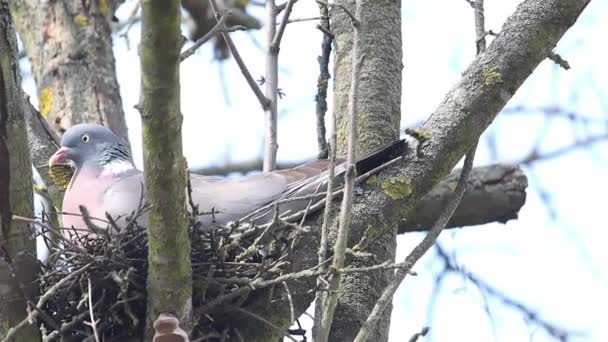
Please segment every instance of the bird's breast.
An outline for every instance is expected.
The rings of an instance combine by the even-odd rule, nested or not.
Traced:
[[[104,227],[106,226],[105,212],[103,204],[103,193],[112,182],[108,177],[96,177],[83,174],[79,174],[66,191],[63,200],[63,208],[62,221],[64,228],[69,228],[73,227],[78,230],[89,230],[82,216],[80,206],[84,206],[87,210],[92,222]]]

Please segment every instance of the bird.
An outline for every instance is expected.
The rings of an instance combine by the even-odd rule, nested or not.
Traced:
[[[49,168],[71,161],[74,171],[63,196],[62,217],[63,227],[85,231],[94,229],[91,226],[108,228],[107,215],[110,215],[120,229],[124,228],[132,215],[138,212],[145,200],[145,176],[134,164],[128,147],[119,136],[104,126],[90,123],[73,125],[62,136],[60,147],[49,159]],[[205,227],[215,223],[224,225],[237,221],[250,213],[266,206],[274,201],[288,198],[301,197],[319,191],[324,191],[328,180],[328,169],[330,165],[329,160],[316,160],[301,165],[294,168],[231,178],[190,174],[192,202],[198,207],[199,212],[214,212],[214,215],[197,215],[198,222]],[[402,155],[405,142],[401,140],[373,152],[357,161],[356,165],[357,173],[362,174]],[[280,211],[293,213],[306,208],[309,200],[291,202],[280,205]],[[253,216],[250,220],[255,223],[269,222],[274,213],[271,207]],[[345,166],[342,160],[338,160],[335,171],[337,182],[343,182]],[[82,213],[81,207],[85,207],[86,215]],[[142,215],[143,225],[146,215]]]

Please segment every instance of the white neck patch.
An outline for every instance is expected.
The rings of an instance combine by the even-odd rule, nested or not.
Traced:
[[[122,160],[114,160],[114,161],[107,163],[103,165],[103,169],[100,175],[103,176],[113,176],[121,174],[135,169],[134,165],[130,161]]]

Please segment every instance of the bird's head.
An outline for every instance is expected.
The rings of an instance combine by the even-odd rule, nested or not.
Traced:
[[[49,160],[49,166],[52,167],[55,165],[64,163],[68,160],[72,161],[76,169],[79,169],[85,165],[98,166],[104,167],[114,162],[131,162],[128,148],[117,135],[107,128],[97,124],[78,124],[68,129],[64,134],[61,140],[61,147]]]

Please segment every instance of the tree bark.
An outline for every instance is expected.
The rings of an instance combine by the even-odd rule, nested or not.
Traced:
[[[109,22],[114,10],[122,1],[78,1],[66,0],[52,1],[21,0],[10,2],[17,28],[25,45],[37,86],[40,112],[54,130],[61,134],[72,125],[84,122],[97,123],[107,126],[127,141],[127,129],[116,75],[112,44],[111,30]]]
[[[520,209],[524,205],[526,198],[527,178],[520,167],[507,165],[493,165],[474,168],[469,175],[469,187],[465,193],[459,205],[446,228],[452,228],[485,224],[492,222],[499,222],[503,223],[516,218]],[[457,169],[439,183],[419,201],[406,217],[399,222],[398,234],[409,232],[428,230],[441,211],[456,185],[461,169]]]
[[[419,132],[428,138],[422,149],[423,157],[418,157],[416,151],[410,150],[401,161],[381,171],[373,182],[365,182],[356,188],[351,229],[358,231],[369,226],[373,227],[394,225],[411,211],[422,196],[429,192],[438,181],[446,176],[483,132],[529,75],[549,54],[566,31],[574,24],[590,0],[527,0],[518,6],[517,10],[506,21],[500,34],[492,43],[484,54],[477,56],[464,73],[462,78],[450,91]],[[289,324],[290,306],[286,296],[275,291],[274,301],[269,304],[268,291],[259,291],[251,300],[248,309],[283,328]],[[304,234],[289,259],[291,270],[303,270],[317,265],[316,251],[309,246],[318,246],[320,221],[317,215],[308,222],[311,226],[310,233]],[[236,316],[230,316],[229,324],[242,332],[250,341],[267,341],[278,337],[280,333],[269,329],[265,323],[251,320],[238,320]],[[314,297],[310,290],[316,285],[313,279],[288,282],[297,316],[307,308]],[[368,242],[375,237],[369,236]]]
[[[148,214],[148,265],[147,300],[148,309],[147,328],[162,312],[175,314],[183,328],[188,332],[191,328],[191,312],[192,280],[190,261],[190,245],[185,197],[187,164],[182,154],[182,138],[181,134],[182,116],[180,110],[180,90],[179,77],[180,51],[183,43],[180,29],[181,11],[179,0],[150,0],[142,3],[142,32],[140,48],[142,98],[140,108],[143,126],[144,164],[147,200],[152,207]]]
[[[402,69],[401,1],[387,0],[359,0],[362,14],[357,18],[360,22],[359,47],[366,57],[361,69],[358,103],[358,131],[357,148],[362,155],[381,146],[386,145],[398,139],[401,115]],[[390,270],[380,272],[348,274],[343,278],[340,298],[335,313],[335,317],[329,337],[329,341],[352,341],[392,276]],[[350,15],[336,6],[333,11],[332,24],[335,46],[335,63],[334,108],[337,120],[338,152],[345,153],[348,138],[347,119],[348,91],[350,87],[353,30]],[[370,246],[367,251],[376,257],[366,259],[351,256],[349,262],[356,267],[364,267],[395,258],[396,240],[396,226],[394,222],[378,222],[371,227],[365,226],[351,227],[350,236],[351,245],[357,243],[367,229],[375,235],[380,235],[381,242]],[[372,341],[386,341],[388,337],[391,309],[387,308],[377,326]],[[354,0],[335,1],[354,13]]]
[[[31,104],[28,99],[25,99],[25,110],[24,114],[26,123],[29,148],[31,155],[31,162],[37,170],[46,186],[46,190],[51,201],[57,209],[61,210],[63,192],[59,188],[52,179],[48,164],[49,158],[60,148],[59,139],[54,131],[50,127],[44,118],[40,114]]]
[[[16,325],[28,315],[27,302],[37,295],[37,288],[34,281],[38,274],[38,267],[33,229],[26,224],[16,222],[11,219],[13,214],[31,217],[33,212],[32,178],[24,116],[24,101],[17,59],[17,42],[9,9],[8,0],[0,0],[0,304],[0,339],[6,335],[11,327]],[[14,335],[14,341],[39,341],[39,332],[36,325],[29,325]]]

